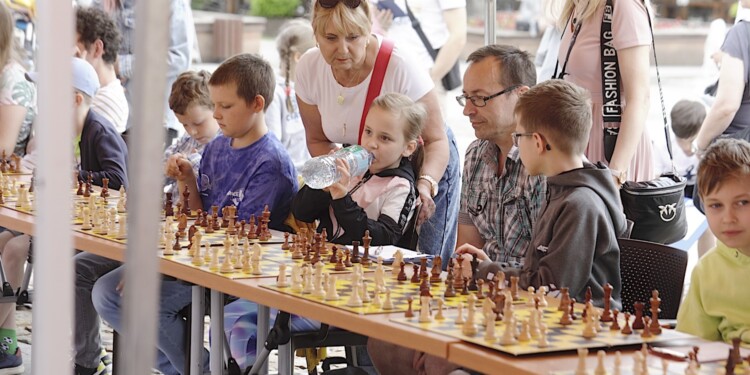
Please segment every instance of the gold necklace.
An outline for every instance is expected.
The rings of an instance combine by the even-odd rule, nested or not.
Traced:
[[[339,90],[339,94],[337,98],[337,103],[340,105],[344,104],[345,98],[343,95],[343,88],[346,87],[352,87],[353,83],[358,81],[361,76],[361,71],[356,73],[358,74],[352,78],[348,83],[347,86],[341,85],[341,89]]]

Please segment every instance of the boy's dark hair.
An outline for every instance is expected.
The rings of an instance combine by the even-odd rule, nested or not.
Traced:
[[[750,143],[744,140],[726,138],[728,139],[720,139],[715,142],[706,149],[704,155],[699,164],[697,178],[699,182],[698,187],[700,196],[704,197],[709,194],[720,188],[723,183],[730,179],[740,179],[750,177]]]
[[[275,75],[269,63],[259,56],[252,54],[240,54],[229,58],[222,63],[213,73],[209,81],[209,85],[214,86],[219,86],[234,83],[237,88],[237,95],[245,100],[247,105],[251,105],[258,94],[265,99],[264,111],[267,109],[274,95],[275,83]]]
[[[679,100],[672,108],[670,113],[671,123],[671,127],[676,137],[683,139],[687,139],[691,138],[697,134],[706,116],[706,110],[704,105],[700,102],[687,100]]]
[[[424,158],[424,146],[418,141],[421,135],[426,121],[427,112],[424,106],[420,103],[415,103],[412,99],[405,95],[398,93],[388,93],[375,98],[370,107],[378,107],[395,114],[399,121],[404,120],[407,125],[403,130],[406,141],[417,141],[417,147],[410,157],[415,176],[421,175],[421,169]]]
[[[87,49],[98,39],[102,41],[104,48],[104,52],[102,58],[106,63],[111,64],[116,63],[117,57],[121,42],[119,31],[112,18],[102,10],[91,7],[78,7],[76,10],[76,31],[79,35],[80,40]]]
[[[471,53],[467,59],[467,62],[472,63],[481,61],[489,57],[493,57],[500,63],[501,69],[500,84],[505,88],[516,85],[522,85],[530,87],[535,86],[537,78],[536,73],[536,68],[529,53],[513,46],[505,45],[489,45],[480,48]]]
[[[172,85],[171,92],[168,100],[170,109],[177,114],[184,115],[187,110],[191,105],[196,104],[213,109],[214,105],[210,98],[208,85],[211,74],[205,70],[197,71],[188,71],[181,73]]]
[[[588,143],[592,122],[592,115],[590,95],[587,90],[567,81],[554,79],[543,82],[532,87],[519,97],[514,112],[522,121],[521,125],[526,132],[540,132],[546,137],[546,141],[552,143],[563,152],[570,155],[583,154]]]

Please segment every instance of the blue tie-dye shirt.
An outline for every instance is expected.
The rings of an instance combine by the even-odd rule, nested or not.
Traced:
[[[214,205],[221,207],[232,205],[237,207],[237,220],[248,220],[251,214],[259,217],[265,205],[268,205],[271,212],[270,228],[281,230],[285,228],[283,223],[290,211],[291,200],[298,189],[295,169],[283,145],[273,136],[267,134],[251,145],[236,150],[231,147],[231,139],[221,134],[206,146],[200,166],[200,176],[198,183],[204,210],[210,209]]]

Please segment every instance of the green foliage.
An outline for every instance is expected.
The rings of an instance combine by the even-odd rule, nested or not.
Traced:
[[[203,9],[206,2],[206,0],[191,0],[191,7],[192,9],[201,10]]]
[[[294,16],[297,9],[300,5],[300,0],[251,0],[251,4],[250,8],[253,15],[267,17],[289,17]]]

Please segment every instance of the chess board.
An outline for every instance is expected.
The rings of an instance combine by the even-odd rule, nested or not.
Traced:
[[[95,233],[93,230],[83,230],[81,225],[82,221],[78,220],[75,227],[74,226],[74,231],[85,234],[93,236],[98,238],[107,240],[115,242],[121,244],[127,244],[127,238],[123,239],[117,239],[117,231],[109,232],[106,234]]]
[[[418,323],[418,312],[415,308],[415,317],[411,318],[400,317],[391,319],[393,321],[429,331],[446,335],[516,356],[543,353],[567,351],[583,348],[606,348],[635,345],[671,340],[692,338],[687,334],[665,329],[661,335],[654,335],[649,338],[642,338],[639,330],[634,330],[633,334],[629,335],[622,334],[619,330],[611,331],[608,323],[602,323],[603,329],[592,340],[581,337],[584,325],[580,317],[567,327],[558,323],[562,314],[556,307],[545,308],[542,320],[547,327],[547,336],[548,346],[542,348],[537,345],[538,340],[534,338],[529,341],[508,345],[500,345],[499,340],[503,334],[505,326],[502,322],[495,322],[495,340],[489,341],[485,339],[485,328],[481,305],[477,304],[476,314],[477,332],[474,336],[464,335],[462,331],[463,325],[455,323],[457,311],[449,310],[444,313],[445,319],[441,321],[434,321],[426,323]],[[530,314],[530,307],[522,306],[514,309],[514,315],[519,322],[528,318]],[[625,321],[620,316],[621,326]],[[467,315],[464,310],[464,320]]]
[[[329,301],[311,294],[292,291],[292,287],[278,287],[274,282],[261,286],[287,294],[359,314],[376,314],[400,312],[408,311],[408,296],[413,297],[412,308],[415,312],[419,307],[420,283],[413,283],[408,280],[404,282],[399,282],[390,274],[390,270],[386,270],[386,287],[390,289],[393,309],[385,309],[370,302],[366,302],[360,307],[347,306],[348,299],[352,292],[352,283],[348,275],[337,275],[336,288],[340,298],[334,301]],[[463,295],[459,293],[456,297],[444,298],[444,308],[450,308],[457,307],[459,303],[466,304],[468,295]],[[436,297],[442,297],[445,290],[444,282],[431,284],[431,293]],[[365,274],[369,295],[373,298],[375,291],[375,283],[373,274]],[[382,292],[378,294],[382,303],[386,300],[386,294]],[[518,304],[525,303],[525,299],[513,302]]]
[[[208,241],[211,246],[223,246],[226,235],[226,228],[221,228],[210,233],[205,233],[205,228],[197,227],[201,229],[202,233],[202,241]],[[258,239],[251,239],[249,240],[251,244],[255,243],[268,244],[276,244],[283,243],[284,240],[282,231],[270,230],[271,234],[271,238],[265,241],[261,241]],[[183,248],[187,247],[189,241],[186,238],[181,241]],[[188,220],[187,228],[194,224],[194,220]],[[176,229],[176,224],[172,226]]]
[[[270,260],[264,259],[260,261],[261,274],[253,274],[253,272],[245,272],[233,265],[232,272],[222,272],[220,269],[225,257],[223,249],[218,249],[218,268],[214,268],[210,267],[210,257],[207,261],[204,257],[204,264],[199,266],[192,263],[192,258],[185,249],[177,252],[173,255],[164,255],[162,250],[158,253],[162,258],[176,262],[187,266],[230,279],[248,279],[253,278],[276,277],[278,273],[279,264]]]

